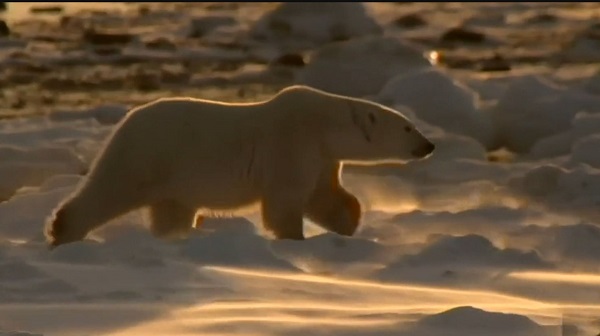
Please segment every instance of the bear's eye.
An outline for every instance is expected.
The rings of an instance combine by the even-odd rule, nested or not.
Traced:
[[[368,115],[368,117],[371,122],[371,123],[375,123],[376,119],[374,114],[371,111]]]
[[[409,126],[405,126],[404,130],[408,133],[410,133],[412,130],[413,129]]]

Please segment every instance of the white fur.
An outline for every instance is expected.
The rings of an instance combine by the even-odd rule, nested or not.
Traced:
[[[345,191],[339,183],[339,173],[343,161],[370,162],[419,159],[432,151],[431,143],[400,113],[368,101],[331,94],[304,86],[292,86],[283,90],[270,100],[250,104],[228,103],[189,98],[175,98],[161,99],[133,109],[119,125],[108,143],[95,162],[88,177],[77,191],[57,209],[47,223],[47,234],[50,244],[55,246],[82,239],[91,231],[118,216],[141,207],[150,206],[152,232],[161,237],[184,236],[192,226],[197,211],[203,208],[203,215],[232,214],[247,206],[260,205],[265,226],[279,238],[303,239],[302,216],[317,218],[321,225],[340,234],[352,235],[358,224],[360,207],[355,197]]]

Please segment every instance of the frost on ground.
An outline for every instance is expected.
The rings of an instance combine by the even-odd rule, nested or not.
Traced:
[[[0,33],[0,336],[33,335],[412,335],[596,335],[600,329],[600,153],[600,88],[597,3],[329,3],[325,4],[225,3],[112,3],[110,8],[103,4],[56,3],[59,9],[28,11],[39,4],[9,3]],[[327,233],[307,222],[310,237],[304,242],[268,240],[261,230],[258,216],[209,220],[188,239],[175,242],[156,241],[148,232],[145,213],[130,213],[82,241],[48,252],[41,226],[53,207],[83,179],[106,137],[130,107],[162,96],[185,95],[229,101],[260,101],[292,83],[303,83],[333,92],[371,99],[404,112],[437,144],[435,155],[427,160],[399,166],[344,167],[344,185],[358,196],[366,211],[360,231],[352,238]]]

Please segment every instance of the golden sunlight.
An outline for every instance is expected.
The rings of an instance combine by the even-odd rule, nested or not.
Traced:
[[[548,272],[515,272],[508,275],[511,277],[519,279],[546,282],[563,282],[579,284],[589,284],[600,285],[600,275],[596,274],[587,274],[583,273],[575,274],[568,273]]]

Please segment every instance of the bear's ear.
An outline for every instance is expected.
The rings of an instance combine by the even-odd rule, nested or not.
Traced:
[[[368,129],[367,124],[365,118],[358,113],[354,107],[352,102],[348,102],[350,114],[351,114],[352,120],[354,124],[357,128],[359,128],[367,142],[371,142],[371,135]]]

